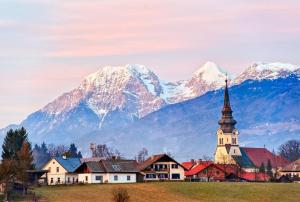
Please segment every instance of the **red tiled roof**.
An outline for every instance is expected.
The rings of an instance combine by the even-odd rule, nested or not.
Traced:
[[[183,162],[182,165],[184,167],[188,170],[190,170],[193,166],[195,163],[190,161],[188,162]]]
[[[248,181],[268,181],[270,180],[270,176],[265,173],[260,173],[248,172],[244,172],[240,174],[239,177]]]
[[[272,167],[283,167],[290,163],[290,162],[281,156],[279,156],[275,155],[265,148],[251,148],[243,147],[243,149],[247,154],[248,156],[255,165],[256,167],[260,167],[263,162],[266,167],[269,159],[270,159]]]
[[[201,162],[195,165],[192,169],[185,172],[185,176],[188,176],[195,175],[202,171],[208,167],[212,165],[214,165],[214,163],[210,161],[205,161]],[[221,169],[218,167],[217,167],[217,168]]]

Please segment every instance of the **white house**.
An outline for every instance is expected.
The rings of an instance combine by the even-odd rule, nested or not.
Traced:
[[[85,162],[80,165],[75,171],[78,175],[78,182],[81,183],[95,184],[96,183],[135,183],[137,180],[138,169],[137,168],[137,162],[133,160],[109,159],[111,160],[103,160],[95,162]]]
[[[79,158],[54,157],[56,158],[53,158],[47,163],[45,165],[42,169],[43,170],[48,170],[48,173],[41,177],[48,179],[47,180],[47,184],[49,185],[64,184],[73,184],[78,182],[78,174],[73,172],[81,165],[81,162]]]
[[[138,166],[139,170],[144,177],[143,178],[144,181],[155,181],[168,180],[175,181],[184,180],[185,176],[184,173],[186,169],[182,165],[166,154],[161,154],[157,155],[154,155],[150,157],[143,163]]]

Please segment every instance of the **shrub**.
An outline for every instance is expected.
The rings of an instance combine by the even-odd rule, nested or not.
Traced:
[[[113,201],[116,202],[129,202],[130,197],[128,193],[127,189],[123,188],[117,188],[119,189],[115,189],[113,192]]]

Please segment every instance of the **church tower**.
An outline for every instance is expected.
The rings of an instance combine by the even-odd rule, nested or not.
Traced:
[[[241,152],[238,143],[238,131],[235,127],[236,122],[233,117],[232,114],[232,109],[231,109],[229,96],[227,79],[226,78],[225,82],[224,103],[222,111],[222,116],[218,123],[220,127],[217,132],[217,145],[215,153],[215,163],[228,164],[234,164],[235,162],[232,156],[241,156]]]

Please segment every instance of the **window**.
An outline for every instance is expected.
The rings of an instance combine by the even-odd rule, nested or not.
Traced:
[[[57,173],[59,173],[59,167],[57,167],[56,170]]]
[[[131,176],[129,174],[127,177],[127,181],[130,181],[131,180]]]
[[[172,174],[172,179],[180,179],[180,174]]]
[[[60,177],[58,177],[57,180],[58,183],[60,183]]]
[[[75,178],[73,177],[72,182],[74,185],[75,179]]]
[[[102,176],[95,176],[95,180],[98,181],[102,181]]]
[[[50,183],[53,184],[53,178],[51,178]]]
[[[53,161],[53,164],[55,164],[55,161]]]
[[[88,176],[85,176],[85,180],[87,183],[88,179]]]
[[[218,171],[216,171],[216,175],[219,175],[221,173]]]
[[[113,170],[116,171],[120,171],[121,169],[119,165],[114,165],[116,164],[112,165]]]
[[[168,174],[158,174],[158,178],[163,179],[167,179],[168,178]]]
[[[233,150],[234,152],[235,154],[235,149]]]
[[[70,177],[68,177],[67,180],[68,183],[70,183]]]
[[[178,164],[172,164],[172,169],[178,169]]]
[[[116,174],[114,177],[114,181],[118,181],[118,176]]]
[[[151,179],[155,179],[156,177],[156,175],[154,174],[146,174],[146,178]]]

